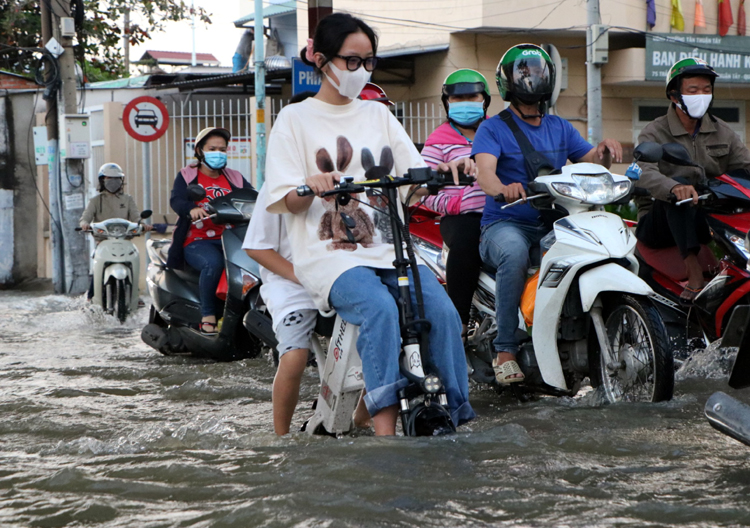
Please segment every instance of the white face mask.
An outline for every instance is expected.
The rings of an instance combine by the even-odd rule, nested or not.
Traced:
[[[682,109],[685,110],[688,116],[694,119],[699,119],[703,117],[711,104],[712,98],[712,94],[700,94],[698,95],[682,95],[682,99],[684,104]]]
[[[326,72],[324,74],[330,83],[335,87],[342,96],[352,99],[356,99],[370,78],[371,72],[366,71],[363,65],[355,71],[341,70],[335,66],[331,61],[328,64],[339,80],[340,84],[337,84]]]

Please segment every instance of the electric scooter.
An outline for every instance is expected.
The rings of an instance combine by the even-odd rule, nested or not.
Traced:
[[[406,436],[431,436],[455,431],[443,385],[429,356],[428,347],[429,322],[425,319],[417,261],[408,232],[408,216],[404,222],[399,215],[400,202],[397,188],[404,186],[426,187],[432,194],[445,185],[454,185],[452,177],[445,177],[428,168],[411,169],[402,177],[390,177],[393,158],[389,148],[385,146],[379,166],[374,165],[373,157],[368,149],[363,149],[363,165],[366,170],[365,181],[354,182],[352,177],[345,176],[333,189],[322,196],[334,196],[340,206],[345,206],[360,193],[381,197],[377,202],[385,205],[385,209],[375,209],[390,219],[393,244],[396,256],[394,263],[399,275],[399,308],[402,345],[400,372],[410,383],[398,393],[402,428]],[[313,348],[319,368],[321,387],[314,414],[305,425],[307,433],[341,435],[352,429],[352,416],[364,387],[361,362],[356,347],[358,328],[346,322],[333,312],[319,318],[316,334],[329,338],[327,354],[320,342],[313,341]],[[417,307],[412,306],[407,269],[411,269],[417,295]],[[300,186],[296,192],[301,196],[312,195],[308,186]],[[354,237],[344,219],[344,226],[351,242]],[[460,181],[465,185],[471,181]]]
[[[147,283],[152,302],[149,323],[143,328],[141,336],[145,343],[166,355],[189,355],[223,361],[230,361],[258,356],[264,347],[274,348],[277,344],[272,327],[271,319],[259,292],[261,283],[258,264],[245,253],[242,245],[257,195],[256,190],[240,189],[214,199],[208,204],[209,216],[215,223],[228,225],[221,237],[225,258],[225,284],[222,316],[217,335],[204,335],[197,329],[201,319],[198,271],[188,266],[181,270],[167,267],[167,254],[171,240],[150,240],[147,245],[150,262],[147,275]],[[205,191],[200,185],[188,185],[188,195],[191,201],[201,201],[205,196]]]
[[[525,377],[523,382],[509,385],[519,398],[526,399],[531,392],[571,396],[577,393],[584,378],[588,377],[608,401],[664,401],[672,397],[674,383],[673,360],[664,323],[657,309],[653,291],[638,275],[638,263],[634,254],[636,239],[621,218],[604,210],[605,205],[627,203],[635,193],[640,193],[627,176],[613,174],[598,164],[580,163],[563,167],[558,173],[538,177],[528,185],[527,200],[553,223],[553,230],[542,239],[540,267],[531,271],[519,312],[518,333],[521,345],[516,359]],[[485,266],[472,302],[466,347],[471,379],[498,387],[492,367],[494,352],[492,342],[496,334],[495,307],[495,270]],[[423,213],[418,251],[436,275],[444,277],[444,263],[450,248],[437,246],[427,238],[436,239],[434,228],[436,221]],[[504,207],[511,207],[522,202],[518,200]]]
[[[120,218],[112,218],[99,222],[92,223],[89,230],[83,231],[79,226],[76,231],[87,232],[107,238],[97,245],[93,259],[93,292],[92,303],[101,307],[107,313],[114,316],[122,323],[126,320],[127,316],[138,308],[140,271],[140,257],[138,249],[130,240],[133,236],[138,236],[143,232],[140,220],[136,223]],[[141,220],[148,218],[153,214],[149,209],[140,214]]]

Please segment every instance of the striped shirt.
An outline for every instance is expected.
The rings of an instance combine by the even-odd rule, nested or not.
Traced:
[[[486,199],[486,195],[476,181],[470,186],[450,186],[442,188],[436,195],[431,195],[423,198],[422,203],[442,216],[470,213],[482,213]],[[459,133],[448,123],[445,123],[440,126],[429,136],[421,153],[422,157],[427,164],[434,169],[441,163],[447,163],[456,159],[468,157],[471,155],[472,145],[469,140]]]

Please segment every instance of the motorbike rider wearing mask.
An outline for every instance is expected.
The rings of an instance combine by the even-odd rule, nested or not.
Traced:
[[[699,167],[684,167],[662,161],[655,163],[638,162],[643,171],[637,184],[651,191],[651,197],[637,198],[638,214],[637,238],[648,247],[655,248],[678,247],[687,272],[688,283],[680,297],[686,302],[692,302],[704,286],[703,272],[697,256],[701,245],[712,240],[702,208],[673,205],[669,200],[672,193],[678,200],[691,199],[697,205],[699,193],[694,186],[729,171],[750,168],[750,152],[735,132],[722,120],[708,113],[713,99],[714,83],[718,75],[703,59],[687,58],[676,62],[669,71],[666,83],[666,95],[671,103],[666,115],[658,118],[645,127],[638,138],[638,142],[651,141],[661,144],[675,142],[685,146],[694,162],[705,169],[705,179]]]
[[[480,224],[486,196],[477,182],[470,186],[445,187],[436,194],[425,197],[423,203],[431,209],[441,214],[440,229],[443,239],[450,249],[446,266],[447,291],[461,318],[464,336],[467,329],[472,298],[477,286],[481,265],[481,258],[479,252]],[[448,119],[430,134],[421,153],[426,163],[435,169],[441,163],[449,164],[463,158],[467,163],[463,170],[468,174],[475,175],[474,162],[470,159],[472,144],[478,127],[485,119],[491,99],[488,82],[482,74],[472,69],[459,69],[446,77],[442,87],[442,100]]]
[[[496,290],[495,294],[497,329],[497,336],[493,343],[496,354],[493,365],[497,382],[502,385],[523,381],[523,374],[515,360],[519,345],[516,333],[519,306],[530,261],[530,251],[539,247],[540,240],[547,232],[538,211],[526,203],[502,210],[503,205],[492,198],[502,194],[508,203],[526,197],[526,186],[530,179],[520,146],[508,124],[498,115],[484,121],[478,130],[471,151],[476,161],[478,182],[488,196],[483,211],[480,253],[484,262],[496,269]],[[612,161],[621,162],[622,148],[618,140],[606,139],[593,148],[570,123],[559,117],[545,114],[555,83],[555,70],[551,58],[541,47],[531,44],[520,44],[509,49],[500,60],[495,74],[501,97],[510,103],[510,116],[537,152],[545,155],[552,169],[560,169],[567,161],[599,163],[608,167]]]
[[[239,188],[253,188],[239,172],[227,167],[227,150],[231,135],[228,129],[209,127],[199,132],[195,140],[195,156],[197,161],[180,170],[176,178],[172,189],[170,203],[178,218],[168,255],[167,266],[176,269],[182,269],[186,263],[200,272],[199,287],[202,321],[200,325],[201,334],[216,335],[216,290],[224,268],[224,256],[221,239],[222,233],[226,226],[212,223],[206,205],[213,199],[227,194]],[[206,190],[206,197],[199,202],[189,200],[187,188],[189,184],[198,184]]]
[[[124,193],[124,173],[119,165],[115,163],[104,163],[98,171],[98,178],[99,184],[98,188],[99,194],[90,200],[79,221],[80,228],[85,231],[89,229],[91,223],[98,222],[113,218],[120,218],[135,222],[140,222],[140,211],[131,195]],[[143,223],[143,229],[149,232],[152,228],[151,224]],[[107,237],[93,235],[97,244]],[[93,279],[88,295],[89,299],[93,296]]]

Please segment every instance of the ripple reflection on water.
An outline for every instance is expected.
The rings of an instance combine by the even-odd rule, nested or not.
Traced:
[[[748,449],[714,431],[702,417],[702,405],[711,392],[722,388],[730,359],[710,348],[687,361],[678,374],[676,396],[670,403],[603,405],[594,390],[576,398],[542,398],[524,405],[481,387],[472,387],[472,401],[480,418],[454,436],[431,439],[376,438],[364,432],[339,440],[295,434],[280,439],[272,434],[270,393],[274,372],[266,357],[221,365],[189,358],[162,357],[140,341],[139,334],[148,314],[142,309],[121,326],[109,316],[87,309],[82,298],[3,292],[0,298],[0,412],[0,526],[106,525],[111,526],[486,526],[504,523],[522,526],[701,526],[750,525]],[[303,421],[316,394],[316,373],[306,372],[295,426]]]

